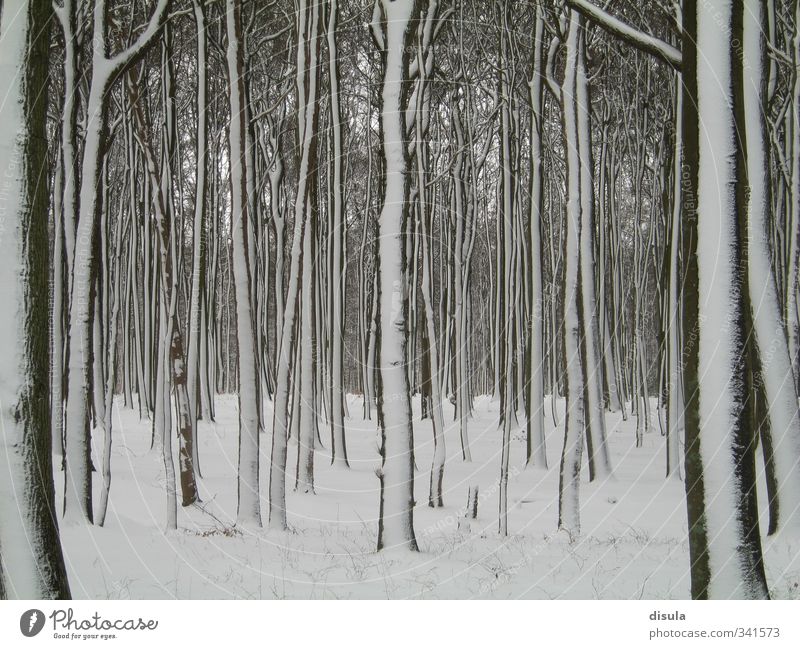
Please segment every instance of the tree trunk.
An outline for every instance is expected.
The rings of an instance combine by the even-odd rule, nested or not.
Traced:
[[[378,316],[377,365],[380,381],[377,406],[379,427],[381,432],[380,505],[377,548],[418,550],[413,525],[414,489],[414,452],[410,389],[407,370],[408,308],[408,291],[406,275],[406,238],[409,216],[409,194],[410,176],[405,117],[410,92],[409,63],[413,40],[413,21],[420,11],[420,0],[380,0],[381,23],[379,27],[382,39],[381,146],[385,174],[383,203],[378,222],[379,235],[377,265],[378,299]]]
[[[6,81],[5,99],[0,106],[0,167],[5,171],[0,197],[3,209],[4,234],[0,239],[0,295],[7,308],[0,309],[0,329],[4,337],[0,362],[0,423],[3,433],[0,445],[0,518],[0,550],[3,558],[0,573],[0,596],[23,599],[67,599],[70,593],[59,537],[53,483],[48,388],[49,357],[48,296],[48,211],[46,115],[51,4],[47,1],[6,0],[0,12],[0,72]]]
[[[241,13],[241,0],[226,0],[226,28],[228,39],[226,58],[229,82],[231,117],[229,140],[231,163],[231,189],[233,269],[236,315],[236,335],[238,358],[239,441],[237,523],[261,527],[259,485],[259,438],[260,430],[259,377],[256,351],[251,282],[252,267],[248,252],[249,218],[247,197],[246,128],[245,90],[244,85]]]
[[[755,351],[749,342],[752,329],[749,290],[746,179],[744,140],[743,60],[731,41],[742,43],[742,13],[758,9],[719,0],[709,6],[690,0],[683,9],[684,31],[683,45],[685,94],[683,126],[685,165],[690,181],[683,198],[684,304],[684,332],[687,358],[684,384],[686,439],[686,482],[693,598],[768,598],[768,592],[763,567],[755,491],[753,365]],[[697,332],[697,344],[689,345],[687,340]]]
[[[563,334],[566,357],[566,416],[564,442],[561,458],[559,477],[559,503],[558,526],[573,536],[580,534],[580,506],[579,493],[581,465],[586,429],[586,393],[583,337],[584,333],[581,282],[580,246],[582,222],[581,215],[581,163],[579,156],[577,112],[578,58],[580,54],[579,42],[583,28],[582,19],[573,10],[570,14],[565,74],[561,92],[565,149],[567,160],[567,190],[565,251],[564,302]]]

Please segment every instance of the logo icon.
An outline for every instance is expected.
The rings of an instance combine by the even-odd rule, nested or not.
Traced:
[[[20,630],[25,637],[34,637],[43,629],[45,622],[45,616],[43,612],[37,609],[30,609],[22,614],[20,621]]]

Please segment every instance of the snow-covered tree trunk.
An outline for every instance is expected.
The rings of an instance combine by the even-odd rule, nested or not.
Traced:
[[[62,6],[54,5],[53,10],[60,24],[64,40],[64,96],[62,109],[61,142],[62,164],[64,171],[62,192],[64,241],[66,268],[72,270],[74,255],[76,218],[77,214],[77,160],[75,151],[77,110],[79,96],[76,80],[78,75],[77,66],[77,46],[76,3],[72,0],[64,0]]]
[[[580,247],[583,341],[585,352],[583,362],[586,391],[587,448],[589,465],[592,470],[592,478],[602,480],[611,475],[612,469],[607,445],[602,386],[603,369],[600,345],[598,307],[596,301],[594,240],[595,236],[593,163],[590,120],[591,104],[586,67],[586,38],[583,19],[579,17],[576,63],[576,96],[578,151],[580,170]]]
[[[367,237],[369,230],[370,215],[372,208],[372,179],[373,175],[372,130],[367,129],[367,165],[366,190],[359,255],[358,276],[359,304],[359,323],[361,382],[363,397],[363,417],[366,421],[371,419],[372,404],[373,400],[372,389],[373,366],[369,364],[369,355],[371,343],[371,327],[374,320],[372,312],[372,304],[374,300],[370,289],[374,282],[367,279]],[[369,118],[371,111],[367,112]]]
[[[456,416],[459,426],[462,454],[462,459],[467,462],[471,462],[472,458],[469,439],[468,422],[469,409],[466,397],[467,381],[465,370],[466,353],[465,344],[465,332],[463,331],[466,287],[464,285],[464,222],[466,218],[464,200],[464,183],[463,179],[465,160],[462,118],[457,96],[454,91],[452,113],[453,133],[457,150],[452,169],[453,184],[452,197],[456,221],[455,234],[455,244],[453,248],[454,301],[453,316],[455,328],[455,345],[453,350],[455,373],[455,381],[452,387],[455,398]],[[438,373],[439,368],[432,367],[432,371]]]
[[[417,226],[416,243],[420,250],[422,270],[420,285],[423,303],[424,329],[422,333],[423,347],[423,391],[427,390],[429,397],[429,412],[432,423],[434,447],[431,468],[428,501],[429,507],[443,507],[443,480],[446,456],[446,442],[444,436],[444,420],[442,408],[442,385],[441,366],[433,300],[433,267],[431,247],[431,203],[432,193],[427,186],[429,167],[428,142],[428,128],[430,117],[430,93],[426,83],[433,66],[433,51],[430,43],[434,22],[437,18],[438,0],[433,0],[428,3],[421,35],[424,42],[417,49],[415,63],[418,74],[413,95],[414,135],[414,157],[416,165],[416,200],[414,204]],[[413,261],[419,256],[414,253]],[[423,408],[426,400],[423,395]]]
[[[442,409],[441,378],[439,369],[440,365],[432,295],[432,261],[429,243],[430,235],[428,224],[427,199],[424,191],[419,199],[418,208],[422,253],[422,266],[421,289],[424,307],[425,325],[425,337],[430,368],[430,412],[433,430],[434,450],[432,461],[428,502],[430,507],[440,507],[444,505],[442,488],[446,456],[446,443],[444,435],[444,421]],[[418,182],[423,186],[425,176],[425,164],[424,145],[417,131],[416,152]]]
[[[753,366],[758,352],[753,343],[748,259],[751,251],[748,233],[748,185],[744,134],[747,102],[743,101],[743,55],[731,43],[743,42],[742,12],[757,11],[754,3],[736,3],[726,0],[699,3],[691,0],[683,7],[683,56],[685,93],[683,126],[684,158],[690,184],[683,196],[684,334],[686,341],[696,333],[697,343],[684,349],[687,359],[685,371],[686,482],[693,598],[768,598],[758,523],[755,482]],[[758,61],[748,57],[748,65],[758,65]]]
[[[92,285],[94,281],[95,234],[102,205],[102,161],[105,141],[107,92],[113,79],[136,55],[149,45],[158,32],[165,17],[168,0],[159,0],[147,25],[131,45],[112,57],[107,55],[106,20],[106,0],[96,0],[93,9],[92,75],[86,109],[87,117],[84,135],[74,256],[72,269],[69,314],[69,356],[67,370],[68,401],[66,411],[64,520],[68,521],[82,519],[92,522],[92,507],[89,404],[91,383],[92,329],[91,306]]]
[[[256,356],[255,322],[251,300],[251,260],[248,254],[248,222],[247,200],[246,119],[242,40],[241,0],[226,0],[226,29],[228,40],[226,59],[229,82],[229,97],[231,109],[231,121],[229,133],[231,191],[233,267],[236,313],[236,336],[238,353],[239,446],[237,523],[261,527],[259,485],[259,447],[260,419],[258,360]]]
[[[667,476],[682,477],[683,473],[680,451],[680,446],[684,433],[683,375],[681,357],[681,349],[680,274],[680,220],[682,200],[682,175],[683,163],[682,118],[683,88],[679,77],[676,84],[676,95],[675,146],[673,174],[673,210],[670,216],[670,226],[667,232],[670,239],[668,306],[666,327],[667,347],[667,387],[668,391],[667,420]]]
[[[281,344],[285,305],[284,283],[285,233],[285,227],[284,205],[282,199],[282,194],[284,174],[284,167],[280,142],[280,123],[270,119],[269,128],[269,140],[271,151],[271,164],[268,171],[270,188],[270,215],[275,235],[275,265],[274,270],[275,320],[276,370],[277,368],[277,347]]]
[[[529,86],[531,107],[530,148],[530,214],[529,221],[530,289],[529,325],[527,345],[527,432],[527,465],[547,469],[544,408],[544,346],[543,342],[544,302],[542,283],[542,270],[544,258],[541,236],[544,200],[542,151],[543,87],[544,70],[543,51],[544,21],[541,8],[537,8],[533,68]]]
[[[581,216],[581,166],[578,127],[578,65],[580,32],[584,29],[578,13],[570,12],[569,27],[566,46],[566,65],[561,92],[562,114],[567,172],[566,232],[564,246],[565,263],[563,332],[564,337],[566,384],[566,415],[564,441],[560,462],[558,527],[573,535],[580,534],[580,505],[579,494],[581,466],[586,428],[586,392],[583,337],[584,333],[581,282],[580,248],[582,223]]]
[[[90,448],[90,423],[89,400],[91,360],[91,294],[95,223],[99,216],[99,199],[103,128],[103,93],[94,89],[101,79],[94,79],[87,109],[92,116],[85,135],[80,194],[80,210],[77,224],[75,252],[71,278],[72,283],[69,314],[69,349],[67,371],[67,390],[68,396],[66,408],[64,521],[74,521],[81,517],[92,522],[92,502]]]
[[[170,217],[171,204],[167,197],[171,194],[171,183],[170,172],[165,164],[159,179],[156,159],[147,137],[150,128],[144,116],[144,111],[138,99],[138,91],[133,78],[128,75],[128,88],[136,130],[143,153],[145,172],[150,184],[158,240],[161,299],[166,310],[166,330],[159,340],[159,349],[162,343],[168,347],[158,356],[163,362],[162,371],[166,374],[158,379],[162,396],[158,401],[156,421],[159,427],[157,439],[171,441],[171,429],[166,424],[171,405],[169,392],[166,388],[170,382],[175,394],[179,444],[180,477],[183,507],[198,501],[194,464],[194,432],[197,422],[191,412],[191,403],[188,392],[184,353],[184,338],[178,314],[178,279],[175,219]],[[167,124],[171,123],[172,84],[168,61],[165,55],[162,62],[165,93],[164,102]],[[167,137],[162,140],[162,148],[169,150],[175,134],[167,132]],[[169,41],[169,36],[165,36],[165,46]],[[171,456],[167,462],[172,463]]]
[[[796,533],[800,530],[800,415],[790,354],[781,315],[777,286],[771,265],[769,242],[770,185],[767,152],[768,136],[765,122],[766,106],[766,43],[764,39],[764,5],[754,0],[745,0],[743,35],[744,56],[747,64],[743,65],[743,82],[747,172],[750,189],[747,216],[748,268],[749,288],[758,364],[752,369],[757,373],[766,396],[767,417],[760,427],[765,450],[772,453],[766,460],[773,463],[777,493],[770,493],[771,512],[769,533],[788,528]]]
[[[58,155],[55,162],[56,166],[53,197],[53,260],[51,305],[50,316],[52,325],[50,385],[51,395],[51,425],[53,454],[59,461],[63,461],[64,446],[63,433],[64,398],[63,392],[64,376],[64,307],[65,283],[64,263],[63,190],[63,179],[64,175],[62,161]]]
[[[381,106],[381,148],[385,173],[383,202],[378,221],[377,279],[378,283],[378,318],[377,365],[380,381],[377,397],[378,422],[381,433],[380,505],[377,548],[417,550],[413,524],[414,492],[414,452],[410,389],[407,370],[408,306],[408,289],[406,277],[406,235],[410,211],[409,198],[410,175],[405,117],[410,93],[409,64],[412,49],[414,19],[419,15],[421,0],[376,0],[375,10],[380,25],[373,23],[373,31],[381,49],[382,59]]]
[[[3,557],[0,572],[0,594],[5,598],[34,599],[65,599],[70,595],[58,531],[53,480],[48,384],[49,363],[48,290],[48,211],[46,115],[51,4],[46,0],[6,0],[0,9],[0,72],[6,86],[0,108],[0,168],[3,174],[0,196],[4,228],[0,241],[0,296],[6,308],[0,309],[0,330],[3,340],[0,356],[0,464],[0,551]]]
[[[329,0],[329,18],[327,32],[332,138],[332,156],[333,174],[330,190],[333,195],[332,212],[330,216],[333,235],[332,270],[330,281],[333,302],[331,330],[332,342],[331,385],[331,463],[349,467],[347,455],[344,419],[344,379],[343,375],[344,325],[344,311],[343,307],[344,293],[344,199],[345,185],[343,177],[343,166],[342,121],[340,111],[339,68],[337,43],[338,7],[338,0]]]
[[[793,366],[796,389],[800,390],[800,302],[799,297],[800,293],[800,74],[794,74],[792,85],[792,109],[787,121],[792,125],[787,131],[791,134],[791,170],[792,168],[788,228],[787,237],[789,241],[788,250],[783,314],[788,332],[788,338],[790,357]],[[792,40],[792,61],[797,66],[800,62],[800,4],[794,4],[794,34]]]
[[[100,501],[96,519],[98,526],[103,526],[107,512],[111,486],[112,422],[114,394],[114,390],[117,377],[117,369],[116,365],[118,322],[120,307],[123,265],[122,260],[123,243],[122,239],[123,223],[123,215],[118,214],[113,241],[114,249],[114,264],[108,258],[108,265],[114,269],[113,290],[110,296],[111,302],[111,311],[108,323],[108,343],[106,352],[108,369],[104,389],[104,395],[106,416],[103,423],[104,439],[102,461],[102,474],[103,482]]]
[[[310,199],[307,206],[308,218],[303,237],[303,261],[301,295],[300,333],[298,351],[300,362],[296,367],[295,381],[299,388],[296,394],[297,398],[292,405],[292,416],[298,420],[296,490],[305,493],[314,493],[314,453],[318,429],[317,412],[315,400],[316,337],[315,326],[315,316],[317,309],[315,290],[317,284],[315,276],[317,256],[314,249],[315,231],[315,210]],[[312,188],[310,196],[316,199],[316,188]]]
[[[92,345],[92,397],[91,406],[93,427],[102,427],[105,419],[104,388],[105,383],[104,372],[104,355],[103,351],[105,346],[104,334],[105,312],[105,277],[107,266],[103,254],[103,248],[104,226],[107,219],[105,211],[107,194],[105,190],[106,184],[106,168],[104,163],[100,172],[103,178],[101,182],[104,187],[100,221],[99,231],[101,241],[97,242],[99,255],[94,272],[96,276],[93,291],[91,323],[92,327],[91,341]]]
[[[197,428],[200,369],[199,363],[201,336],[201,295],[204,289],[205,275],[204,215],[206,208],[206,197],[207,191],[206,172],[208,163],[207,136],[207,65],[206,22],[203,8],[200,0],[193,0],[193,6],[197,36],[197,94],[196,171],[192,236],[193,242],[191,286],[189,309],[188,344],[186,367],[187,367],[187,387],[190,414]],[[193,463],[198,469],[198,446],[195,442],[193,446]]]
[[[597,188],[599,195],[598,202],[598,247],[599,255],[597,267],[598,298],[600,342],[600,353],[602,358],[604,374],[604,384],[607,390],[606,395],[609,410],[614,413],[623,410],[622,398],[619,386],[617,370],[614,358],[614,340],[611,334],[612,308],[608,298],[607,283],[611,248],[608,243],[609,231],[608,205],[615,197],[609,196],[608,178],[609,174],[609,161],[611,146],[608,123],[611,115],[610,102],[605,101],[603,106],[600,151],[598,166],[599,170]]]
[[[281,337],[277,344],[277,362],[269,488],[269,529],[281,531],[287,529],[286,510],[286,481],[287,441],[289,434],[289,394],[292,387],[290,372],[294,357],[295,325],[299,309],[298,300],[302,275],[301,267],[304,234],[307,226],[309,195],[316,180],[317,167],[316,148],[319,109],[317,105],[317,70],[312,74],[307,63],[308,49],[317,47],[316,37],[312,35],[309,11],[319,12],[318,5],[310,8],[305,0],[300,0],[297,10],[298,23],[297,32],[298,36],[295,85],[298,105],[298,139],[300,151],[297,175],[297,189],[295,197],[293,235],[290,256],[289,279],[284,312],[276,316],[282,318]],[[293,410],[298,399],[293,399]]]
[[[516,129],[512,113],[515,99],[511,86],[511,78],[514,62],[513,47],[507,42],[511,39],[509,8],[504,6],[499,24],[500,36],[499,88],[500,104],[498,160],[499,212],[497,227],[498,268],[497,279],[496,331],[497,361],[496,370],[500,401],[500,420],[502,425],[507,414],[516,419],[514,370],[516,321],[513,297],[516,280],[515,255],[517,243],[515,234],[517,215],[515,199],[517,179],[516,161],[513,152]]]
[[[298,429],[297,489],[306,493],[314,493],[313,479],[314,451],[318,430],[316,399],[317,337],[317,319],[320,306],[317,276],[320,253],[317,244],[317,223],[319,212],[319,180],[318,165],[315,163],[308,168],[309,176],[305,198],[305,226],[302,243],[303,247],[300,296],[300,333],[297,351],[300,361],[295,370],[296,399],[292,402],[292,417],[296,418]],[[313,119],[311,136],[318,131],[319,109],[316,99],[320,77],[319,65],[321,40],[321,8],[318,3],[313,3],[309,8],[308,36],[298,46],[306,48],[307,62],[304,72],[307,88],[307,110]],[[316,137],[312,153],[316,156]]]

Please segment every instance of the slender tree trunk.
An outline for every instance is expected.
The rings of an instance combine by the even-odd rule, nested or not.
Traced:
[[[317,105],[318,88],[316,69],[312,75],[307,67],[308,50],[318,51],[317,35],[309,31],[311,24],[309,13],[319,11],[318,4],[310,8],[305,0],[300,0],[297,12],[298,20],[298,36],[296,78],[296,88],[298,100],[298,137],[300,152],[294,214],[294,229],[290,256],[289,283],[284,313],[277,316],[283,318],[281,337],[278,345],[269,493],[270,510],[269,517],[269,529],[281,531],[287,529],[286,510],[286,480],[287,442],[289,430],[289,392],[291,388],[290,373],[293,356],[301,272],[302,248],[308,215],[307,211],[309,194],[316,181],[316,137],[319,109]]]
[[[333,195],[333,204],[330,216],[333,235],[333,271],[330,279],[333,302],[331,331],[332,337],[331,392],[332,397],[331,412],[331,463],[345,466],[349,466],[347,455],[344,419],[344,397],[343,358],[344,316],[343,304],[344,296],[344,199],[345,185],[342,172],[342,159],[344,154],[342,146],[342,121],[340,113],[340,104],[337,38],[336,33],[338,22],[338,0],[329,0],[329,23],[327,29],[332,137],[332,158],[333,170],[332,185],[329,189]]]
[[[544,346],[543,342],[544,300],[542,285],[542,270],[544,258],[541,236],[542,228],[543,194],[542,133],[543,111],[543,88],[544,62],[542,57],[544,22],[541,8],[537,8],[536,27],[534,45],[534,67],[529,86],[531,105],[530,158],[530,220],[529,224],[530,270],[530,306],[527,348],[527,454],[527,465],[548,468],[545,439],[544,396]]]
[[[231,189],[233,268],[236,312],[236,335],[238,355],[239,442],[237,523],[261,527],[259,485],[259,437],[260,429],[259,378],[255,338],[251,283],[252,261],[248,253],[249,218],[253,217],[248,211],[248,187],[246,155],[246,116],[242,41],[241,0],[226,0],[226,30],[228,38],[226,57],[229,81],[231,116],[229,143],[231,159]]]
[[[586,393],[583,338],[584,334],[581,282],[580,246],[582,222],[581,215],[581,163],[579,156],[577,112],[577,99],[579,44],[583,28],[582,20],[576,12],[571,10],[567,40],[565,76],[561,90],[565,147],[567,158],[567,190],[565,252],[564,306],[563,331],[566,356],[566,412],[565,433],[559,473],[559,504],[558,527],[576,537],[580,532],[580,503],[579,496],[580,474],[586,427]]]
[[[193,5],[197,36],[197,134],[196,161],[197,169],[195,183],[193,233],[193,246],[188,335],[187,366],[187,387],[190,415],[196,423],[199,413],[198,403],[200,372],[199,361],[201,337],[201,296],[204,289],[205,275],[204,215],[206,206],[206,172],[208,164],[207,137],[207,77],[206,72],[207,62],[206,27],[204,11],[200,0],[193,0]],[[198,446],[195,442],[193,446],[193,461],[195,466],[199,471],[198,456]]]
[[[601,357],[598,310],[595,291],[595,269],[594,240],[595,236],[593,164],[590,117],[591,105],[586,68],[586,43],[585,28],[580,20],[576,58],[576,77],[577,139],[580,169],[580,250],[582,305],[583,345],[585,349],[585,356],[583,360],[586,395],[586,415],[589,462],[593,474],[591,478],[603,480],[612,474],[612,470],[606,438],[605,411],[602,393],[602,379],[603,367]]]

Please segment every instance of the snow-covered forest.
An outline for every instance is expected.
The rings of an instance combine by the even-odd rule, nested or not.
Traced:
[[[0,0],[0,598],[798,598],[800,589],[800,0]]]

